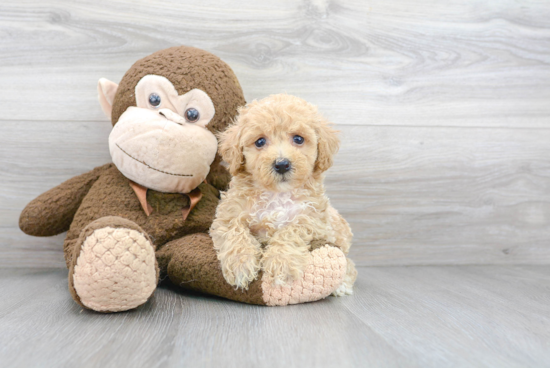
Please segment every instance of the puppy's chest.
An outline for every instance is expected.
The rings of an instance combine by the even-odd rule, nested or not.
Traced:
[[[287,192],[280,193],[264,192],[257,199],[249,211],[250,219],[250,227],[253,233],[258,236],[265,236],[269,233],[277,230],[295,221],[299,215],[314,210],[311,202],[298,199],[293,197],[291,193]]]

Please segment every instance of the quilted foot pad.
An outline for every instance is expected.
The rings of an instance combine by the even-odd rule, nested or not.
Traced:
[[[112,312],[129,310],[144,304],[153,293],[157,285],[157,274],[154,248],[147,238],[139,231],[123,228],[104,227],[93,231],[84,241],[74,268],[73,277],[74,288],[83,305],[95,311]]]
[[[295,280],[290,286],[277,286],[264,279],[262,282],[263,298],[265,303],[270,306],[280,306],[314,301],[322,299],[328,296],[338,288],[343,282],[346,272],[347,261],[343,252],[337,248],[326,245],[311,252],[311,257],[308,265],[305,270],[303,279]]]

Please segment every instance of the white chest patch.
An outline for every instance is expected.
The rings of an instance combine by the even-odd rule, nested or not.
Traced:
[[[263,192],[254,204],[250,211],[252,225],[259,225],[261,224],[278,229],[294,221],[298,215],[304,212],[307,208],[312,208],[312,203],[295,199],[290,192],[282,192],[278,193],[274,192]]]

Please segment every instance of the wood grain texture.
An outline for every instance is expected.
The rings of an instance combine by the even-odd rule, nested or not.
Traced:
[[[517,1],[453,0],[443,3],[433,0],[414,1],[280,1],[267,4],[251,0],[241,1],[237,4],[229,1],[145,1],[137,3],[129,0],[97,1],[22,0],[0,4],[1,63],[0,78],[0,100],[4,101],[0,119],[35,120],[93,120],[102,117],[96,106],[95,84],[103,76],[118,81],[132,63],[151,52],[174,45],[185,44],[206,49],[220,56],[234,68],[249,99],[284,91],[301,96],[323,107],[329,117],[341,123],[386,125],[487,126],[548,127],[550,91],[550,9],[545,1]]]
[[[354,296],[328,299],[315,303],[279,308],[251,306],[160,287],[150,302],[133,312],[114,314],[101,314],[82,310],[70,297],[66,284],[66,272],[61,270],[0,270],[0,367],[50,367],[73,366],[77,361],[79,367],[258,367],[452,367],[544,367],[550,359],[548,344],[550,337],[550,269],[546,266],[448,266],[444,267],[361,267]]]
[[[477,128],[345,126],[340,125],[342,146],[333,168],[328,172],[326,183],[332,203],[350,222],[355,235],[351,255],[358,265],[423,264],[550,264],[550,153],[550,129],[493,129]],[[42,192],[73,176],[109,161],[107,138],[110,128],[108,122],[37,123],[27,122],[26,126],[35,133],[30,141],[18,122],[5,124],[5,130],[13,140],[0,147],[0,157],[7,162],[1,185],[6,189],[0,197],[5,204],[0,213],[0,219],[6,226],[0,230],[0,266],[64,266],[61,236],[40,239],[26,236],[17,229],[18,214],[27,202]]]
[[[319,105],[321,111],[342,129],[342,149],[326,180],[332,202],[349,220],[356,236],[351,256],[361,265],[420,264],[549,264],[550,258],[550,57],[550,4],[538,1],[420,1],[288,1],[260,3],[253,1],[160,2],[24,0],[0,4],[0,123],[4,129],[0,139],[0,267],[40,266],[64,267],[61,251],[62,236],[41,239],[24,236],[16,226],[22,207],[39,194],[69,178],[109,161],[107,142],[110,127],[97,103],[96,82],[101,76],[117,81],[134,61],[158,49],[181,44],[203,48],[217,54],[233,67],[249,100],[280,92],[293,93]]]
[[[355,235],[351,255],[361,265],[422,264],[550,264],[550,146],[550,130],[526,129],[501,129],[436,127],[342,127],[343,147],[327,180],[328,192],[331,200],[350,222]]]

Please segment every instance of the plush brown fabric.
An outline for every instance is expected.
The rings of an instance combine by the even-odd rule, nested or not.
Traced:
[[[337,246],[333,244],[326,241],[327,240],[319,239],[315,239],[310,242],[310,251],[314,251],[314,250],[324,246],[327,245],[335,247]]]
[[[210,171],[206,179],[207,182],[212,185],[220,191],[224,191],[228,189],[229,183],[231,179],[231,176],[225,167],[219,164],[222,160],[218,153],[215,158],[215,159],[211,166]]]
[[[113,125],[117,123],[121,115],[131,106],[136,106],[134,93],[136,84],[145,76],[150,74],[164,76],[173,84],[180,96],[195,88],[200,89],[208,94],[214,105],[216,112],[207,128],[215,134],[222,131],[232,122],[236,114],[237,107],[245,105],[245,101],[239,81],[230,67],[218,57],[206,51],[192,47],[178,46],[159,51],[137,61],[125,74],[118,88],[114,99],[111,117]],[[217,154],[206,180],[219,190],[225,190],[230,180],[230,176],[226,169],[219,165],[221,159]]]
[[[46,236],[54,235],[68,230],[64,246],[66,263],[71,272],[78,257],[81,245],[89,234],[98,227],[113,226],[125,226],[139,231],[150,238],[165,265],[164,272],[168,272],[177,283],[185,274],[186,262],[193,262],[189,272],[195,272],[195,268],[201,269],[202,282],[193,284],[194,289],[214,293],[218,292],[233,299],[260,303],[262,293],[255,289],[248,297],[232,297],[232,289],[226,284],[217,267],[218,262],[207,233],[214,217],[219,198],[219,190],[226,189],[231,177],[221,163],[221,158],[217,154],[205,182],[198,186],[203,196],[184,221],[181,210],[189,205],[189,197],[178,193],[163,193],[152,190],[147,190],[147,201],[154,210],[148,217],[128,181],[113,164],[107,164],[77,177],[73,178],[33,200],[23,211],[20,218],[20,228],[29,235]],[[136,106],[135,87],[141,78],[150,74],[164,76],[172,83],[180,95],[196,88],[206,92],[214,103],[215,113],[207,128],[215,134],[226,128],[234,119],[238,107],[245,104],[241,87],[231,68],[217,57],[205,51],[190,47],[181,46],[159,51],[136,62],[127,72],[120,83],[114,98],[111,114],[113,126],[129,106]],[[70,290],[75,300],[79,302],[70,277]],[[169,242],[176,245],[168,248],[171,252],[163,251],[163,246]],[[222,284],[213,287],[212,282]],[[197,234],[192,237],[184,237],[191,234]],[[197,257],[190,257],[190,251]],[[203,267],[195,262],[203,262]]]
[[[185,235],[200,232],[207,232],[215,214],[215,210],[219,200],[219,191],[210,184],[204,183],[199,186],[203,196],[184,222],[181,210],[189,205],[189,197],[178,193],[163,193],[152,190],[147,190],[147,201],[154,208],[150,216],[146,215],[136,195],[129,184],[129,180],[122,175],[115,166],[112,165],[104,171],[88,192],[75,215],[64,244],[65,258],[69,266],[75,244],[74,240],[78,238],[85,227],[91,222],[107,216],[119,216],[129,220],[141,227],[151,238],[155,246],[159,247],[171,240],[179,238]]]
[[[113,104],[112,115],[113,126],[127,108],[136,105],[134,93],[136,84],[145,76],[151,74],[164,76],[173,84],[180,96],[196,88],[206,92],[213,102],[216,112],[208,127],[214,134],[224,130],[231,122],[236,113],[237,108],[245,104],[241,87],[236,76],[229,66],[216,56],[203,50],[191,47],[174,47],[156,52],[138,61],[127,71],[119,85]]]
[[[261,272],[255,281],[250,284],[248,290],[235,289],[225,281],[210,236],[203,233],[197,233],[169,242],[157,252],[157,259],[162,277],[168,276],[172,283],[183,288],[202,292],[249,304],[265,305],[261,284]]]
[[[96,168],[89,172],[70,179],[44,193],[29,203],[21,213],[19,221],[19,225],[22,231],[29,235],[38,236],[51,236],[59,234],[68,230],[75,214],[84,198],[92,186],[98,179],[102,172],[112,165],[109,164]]]

